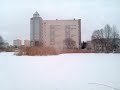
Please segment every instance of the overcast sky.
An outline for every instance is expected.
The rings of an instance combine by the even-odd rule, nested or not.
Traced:
[[[97,29],[99,29],[105,26],[105,24],[116,25],[116,26],[120,33],[120,0],[0,0],[0,35],[2,35],[4,39],[12,44],[12,42],[13,40],[18,38],[23,40],[25,39],[29,39],[30,31],[30,19],[35,11],[38,11],[40,15],[44,20],[47,19],[47,20],[52,19],[71,19],[75,18],[77,19],[81,19],[82,25],[82,29],[81,27],[82,33],[82,41],[85,40],[90,40],[91,38],[92,32]]]

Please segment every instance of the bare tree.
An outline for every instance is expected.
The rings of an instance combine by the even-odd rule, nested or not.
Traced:
[[[110,25],[106,24],[108,25],[105,25],[104,29],[96,30],[93,32],[92,37],[92,42],[95,50],[99,52],[101,51],[102,52],[107,52],[118,51],[120,44],[119,46],[120,42],[119,33],[115,26],[114,25],[111,29]]]
[[[120,42],[119,37],[120,39],[119,33],[116,27],[117,26],[113,26],[112,31],[112,50],[114,51],[118,51],[119,49]]]
[[[67,38],[64,40],[65,48],[68,49],[72,49],[76,48],[76,43],[73,39],[69,38]]]
[[[105,37],[106,39],[110,39],[112,35],[112,27],[111,29],[110,25],[106,24],[108,25],[105,25],[104,29]]]
[[[92,40],[93,46],[96,51],[102,51],[103,53],[104,49],[104,43],[105,45],[104,40],[105,42],[104,38],[104,34],[103,29],[99,29],[101,30],[97,30],[93,32],[92,36]]]
[[[112,27],[111,29],[110,25],[107,24],[104,28],[105,40],[105,46],[106,52],[108,52],[112,51],[112,46],[111,48],[112,44]]]

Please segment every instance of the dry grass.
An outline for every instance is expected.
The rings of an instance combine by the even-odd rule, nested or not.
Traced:
[[[39,55],[41,56],[46,55],[44,56],[49,55],[57,55],[58,54],[54,48],[48,47],[28,47],[26,48],[22,48],[18,54],[19,55],[25,55],[34,56]]]
[[[54,55],[62,54],[67,53],[94,53],[96,52],[84,49],[78,50],[80,49],[67,49],[62,51],[58,50],[54,49],[56,48],[48,47],[29,47],[25,48],[21,48],[17,54],[19,56],[23,55],[34,56],[41,56]]]

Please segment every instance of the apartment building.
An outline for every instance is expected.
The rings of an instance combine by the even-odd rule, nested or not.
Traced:
[[[30,23],[31,21],[30,26],[30,36],[31,46],[36,46],[40,44],[41,43],[42,43],[46,46],[51,47],[53,47],[57,49],[61,50],[65,48],[65,45],[64,40],[68,38],[70,38],[76,42],[76,47],[79,48],[81,43],[81,19],[65,20],[57,20],[59,19],[53,20],[44,20],[40,17],[38,12],[36,12],[33,14],[33,18],[32,16]]]

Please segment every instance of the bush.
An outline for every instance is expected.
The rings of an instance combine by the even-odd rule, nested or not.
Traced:
[[[57,55],[58,54],[54,48],[48,47],[29,47],[25,48],[20,49],[19,53],[17,54],[19,55],[27,55],[31,56],[40,55],[40,56],[47,55]]]
[[[22,55],[35,56],[41,56],[54,55],[62,54],[67,53],[95,53],[97,52],[89,50],[83,49],[85,50],[81,49],[66,49],[62,51],[58,51],[54,48],[50,47],[25,47],[27,48],[23,47],[25,48],[20,48],[20,50],[16,51],[16,55],[21,56]]]

